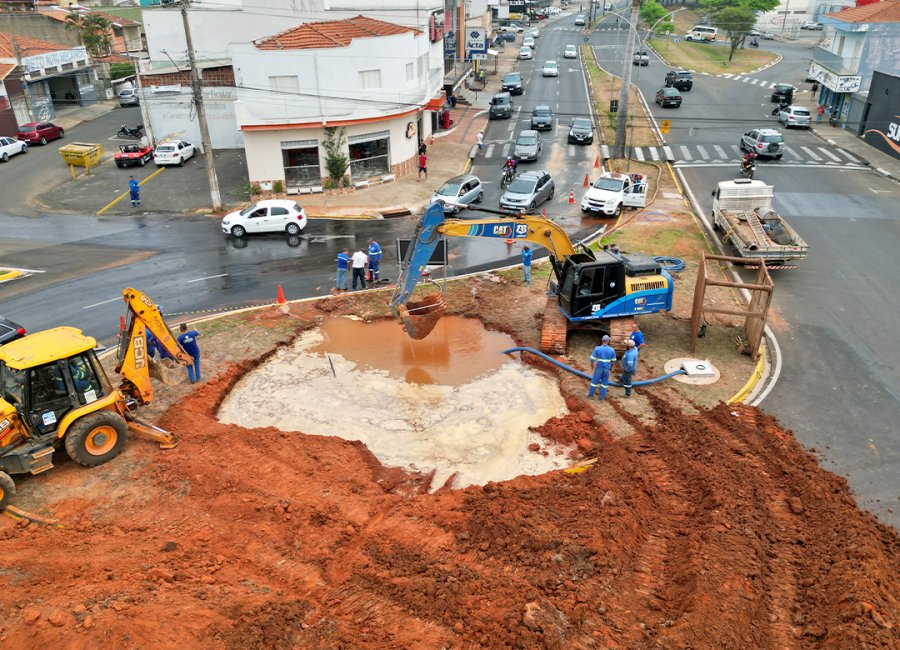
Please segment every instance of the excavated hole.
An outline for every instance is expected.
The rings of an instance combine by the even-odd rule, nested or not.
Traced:
[[[308,331],[239,381],[219,409],[220,421],[253,428],[271,426],[284,430],[362,441],[383,464],[426,473],[433,472],[432,490],[449,482],[455,488],[547,472],[568,465],[569,448],[554,446],[528,429],[567,412],[556,379],[499,352],[516,344],[505,334],[486,330],[478,319],[444,316],[426,340],[412,341],[396,321],[365,322],[349,318],[328,319],[319,329]],[[533,442],[542,446],[540,454],[527,450]]]

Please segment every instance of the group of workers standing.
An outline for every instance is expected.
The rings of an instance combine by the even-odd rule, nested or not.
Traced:
[[[634,323],[629,338],[626,342],[626,350],[619,361],[615,351],[609,344],[611,336],[603,335],[601,345],[594,348],[590,358],[591,367],[594,369],[587,398],[593,399],[599,387],[599,400],[605,400],[607,394],[610,372],[614,363],[619,362],[621,373],[618,378],[625,390],[625,397],[631,397],[633,388],[632,379],[637,369],[639,350],[645,345],[644,336],[638,324]]]
[[[379,244],[373,239],[369,239],[367,251],[358,250],[351,255],[348,248],[339,253],[336,260],[337,264],[335,291],[349,291],[348,274],[352,269],[352,288],[355,292],[359,286],[363,289],[367,289],[367,281],[377,284],[380,280],[380,272],[379,268],[382,250]]]

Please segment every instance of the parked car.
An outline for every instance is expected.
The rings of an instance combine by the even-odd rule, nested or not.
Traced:
[[[564,58],[569,59],[569,58],[573,59],[577,59],[577,49],[575,45],[566,45],[564,52]]]
[[[7,162],[10,156],[22,153],[27,153],[28,143],[11,137],[0,137],[0,161]]]
[[[542,76],[547,77],[558,77],[559,73],[557,61],[546,61],[542,69]]]
[[[230,234],[235,237],[242,237],[249,233],[280,232],[285,232],[289,235],[297,235],[307,226],[307,220],[304,210],[295,201],[280,199],[258,201],[245,209],[227,214],[222,221],[222,229],[225,234]]]
[[[511,23],[500,27],[500,31],[503,32],[520,33],[524,31],[524,27],[520,26],[515,23]]]
[[[593,126],[592,122],[589,118],[581,117],[574,117],[571,123],[567,139],[568,143],[587,144],[592,144],[594,137]]]
[[[807,21],[801,24],[800,30],[823,30],[823,25],[815,21]]]
[[[153,158],[157,167],[165,165],[174,165],[183,166],[185,161],[191,158],[195,155],[195,146],[189,142],[182,140],[175,140],[162,143],[157,147],[153,154]]]
[[[444,213],[457,214],[465,207],[473,203],[480,203],[484,197],[483,186],[479,178],[473,175],[461,175],[448,180],[436,190],[430,202],[432,204],[442,201],[450,202],[443,204]]]
[[[644,66],[649,66],[650,59],[647,51],[642,50],[634,51],[633,60],[633,65]]]
[[[489,119],[506,119],[512,117],[512,102],[510,92],[502,92],[494,95],[491,100],[489,110]]]
[[[146,163],[154,158],[153,148],[149,144],[137,143],[120,145],[119,150],[114,157],[114,161],[117,167],[122,168],[133,166],[139,166],[143,167]]]
[[[514,72],[505,74],[501,83],[503,91],[509,92],[514,95],[520,95],[524,92],[521,73],[517,72]]]
[[[521,46],[519,53],[519,60],[532,60],[534,55],[531,47],[527,46]]]
[[[586,24],[586,20],[584,15],[580,14],[576,16],[574,24],[577,26],[585,26]]]
[[[549,106],[541,105],[534,108],[531,115],[531,128],[535,130],[548,130],[552,129],[554,115],[552,110]]]
[[[49,122],[32,122],[21,125],[17,138],[30,144],[38,144],[45,145],[49,140],[59,139],[64,137],[64,129]]]
[[[528,47],[533,50],[535,47],[535,39],[530,36],[525,36],[522,41],[523,47]]]
[[[777,129],[762,128],[750,130],[742,136],[739,146],[741,150],[753,151],[760,157],[774,157],[777,161],[782,158],[784,150],[784,137]]]
[[[775,37],[774,33],[768,32],[767,32],[762,35],[763,40],[773,40],[776,38]]]
[[[693,84],[692,72],[685,70],[674,70],[667,73],[665,79],[665,86],[672,87],[682,91],[691,91]]]
[[[761,33],[758,29],[754,28],[755,29],[751,29],[748,33],[749,36],[758,37],[762,34]]]
[[[516,211],[533,211],[542,203],[553,198],[555,191],[555,184],[549,173],[543,170],[521,172],[510,184],[500,199],[499,205],[501,210]]]
[[[24,337],[27,333],[24,327],[4,317],[0,316],[0,345],[11,342],[20,338]]]
[[[664,87],[657,92],[655,101],[662,107],[680,107],[682,102],[682,97],[679,90],[673,87]]]
[[[513,157],[518,160],[537,160],[541,153],[542,149],[542,139],[538,131],[532,130],[523,130],[520,134],[515,143],[513,153]]]
[[[118,91],[118,100],[121,107],[134,106],[139,105],[139,97],[135,88],[128,88]]]
[[[771,94],[771,102],[784,102],[790,104],[793,100],[795,88],[790,84],[782,83],[776,83]]]
[[[540,35],[540,30],[537,28],[530,28],[528,31],[529,36],[530,36],[534,39],[538,39]]]
[[[516,38],[516,33],[512,31],[502,31],[496,35],[496,40],[499,42],[515,42]]]
[[[798,127],[809,128],[811,123],[811,113],[806,107],[798,106],[790,106],[779,112],[778,119],[786,128],[793,127]]]

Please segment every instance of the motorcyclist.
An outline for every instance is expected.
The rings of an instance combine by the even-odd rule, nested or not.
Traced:
[[[748,151],[743,157],[741,167],[742,170],[751,168],[758,156],[754,151]]]
[[[755,36],[751,42],[751,46],[753,47],[757,47],[759,46],[759,42],[757,38]]]
[[[508,156],[503,165],[502,170],[505,178],[508,175],[510,182],[517,172],[518,161],[514,158],[512,156]]]

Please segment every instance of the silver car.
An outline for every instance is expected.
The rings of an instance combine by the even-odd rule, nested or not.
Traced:
[[[811,115],[809,109],[801,106],[789,106],[779,112],[778,117],[778,121],[782,123],[786,128],[793,127],[798,127],[809,128],[811,123]]]
[[[523,211],[533,211],[542,203],[551,199],[555,191],[555,184],[549,173],[544,170],[524,171],[514,179],[500,198],[499,206],[501,210],[518,212]]]
[[[537,160],[542,150],[542,139],[538,131],[534,130],[523,130],[517,138],[513,152],[513,157],[518,160],[522,161]]]
[[[139,105],[139,97],[135,88],[127,88],[119,91],[118,94],[118,100],[121,107]]]
[[[444,213],[456,214],[472,203],[480,203],[484,198],[483,186],[479,178],[473,175],[462,175],[450,179],[441,185],[435,192],[430,203],[443,202]]]

